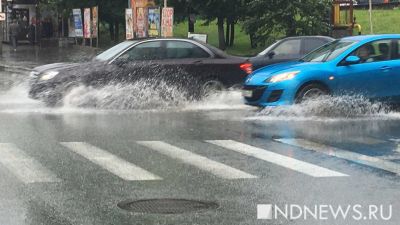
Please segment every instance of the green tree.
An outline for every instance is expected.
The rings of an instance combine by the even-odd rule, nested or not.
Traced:
[[[325,34],[329,31],[329,27],[326,22],[327,17],[330,5],[330,0],[262,0],[252,0],[247,3],[246,10],[246,17],[243,18],[243,27],[246,33],[250,35],[251,42],[253,47],[260,43],[264,43],[278,36],[312,35]]]

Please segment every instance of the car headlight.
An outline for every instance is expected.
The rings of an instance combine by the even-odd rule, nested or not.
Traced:
[[[49,80],[53,78],[59,74],[59,72],[57,71],[47,71],[49,72],[45,72],[40,78],[40,80],[45,81],[45,80]]]
[[[29,77],[32,78],[37,78],[37,77],[39,74],[40,73],[36,71],[32,71],[29,73]]]
[[[287,72],[283,73],[273,76],[272,77],[267,79],[266,82],[274,83],[282,81],[287,80],[293,79],[299,72],[300,74],[300,71],[290,71],[292,72]]]

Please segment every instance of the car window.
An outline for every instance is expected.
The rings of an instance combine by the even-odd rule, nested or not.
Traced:
[[[130,60],[157,60],[162,59],[165,57],[163,53],[162,44],[160,41],[149,41],[151,42],[147,42],[140,44],[139,44],[126,52],[117,59]]]
[[[127,48],[135,43],[135,41],[127,41],[120,43],[108,49],[95,57],[95,59],[101,61],[105,61],[109,60],[113,58]]]
[[[327,43],[327,41],[321,39],[311,38],[306,38],[308,39],[304,39],[303,42],[304,45],[303,50],[304,52],[302,53],[306,54],[310,52]]]
[[[188,42],[182,41],[167,41],[166,46],[166,58],[170,59],[174,59],[195,58],[209,58],[210,54],[198,46],[194,44]]]
[[[349,55],[354,55],[359,57],[361,59],[360,63],[365,63],[383,61],[392,59],[391,58],[391,40],[387,39],[389,40],[382,40],[370,42],[366,44],[365,44],[358,48],[353,52]]]
[[[396,39],[395,41],[397,48],[396,54],[395,55],[395,59],[400,59],[400,39]]]
[[[300,54],[301,43],[301,40],[299,39],[295,39],[291,40],[288,40],[283,42],[273,49],[274,52],[276,56],[296,55],[298,55]]]
[[[261,56],[264,56],[279,44],[280,41],[278,41],[269,46],[257,55]]]

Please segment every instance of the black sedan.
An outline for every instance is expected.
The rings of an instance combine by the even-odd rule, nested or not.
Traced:
[[[324,36],[300,36],[298,37],[291,37],[280,40],[276,42],[257,55],[257,56],[250,59],[253,65],[253,69],[255,70],[268,65],[284,62],[295,60],[301,58],[305,55],[319,47],[334,40],[333,38]]]
[[[252,65],[247,59],[228,55],[216,48],[204,43],[186,39],[148,39],[123,42],[107,50],[95,57],[92,61],[84,63],[58,63],[35,67],[31,73],[30,89],[29,94],[31,98],[40,99],[51,105],[59,104],[64,96],[74,87],[81,85],[93,87],[100,87],[108,84],[137,82],[142,79],[156,84],[162,82],[179,87],[182,91],[186,91],[189,97],[197,98],[212,91],[241,85],[248,74],[252,73]]]

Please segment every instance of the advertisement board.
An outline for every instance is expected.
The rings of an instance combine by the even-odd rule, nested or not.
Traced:
[[[84,11],[84,38],[91,38],[91,12],[90,8],[85,8]]]
[[[78,37],[83,37],[83,27],[82,20],[81,9],[73,9],[74,24],[75,30],[75,36]]]
[[[97,38],[98,34],[98,7],[96,6],[97,7],[92,7],[92,36],[93,38]]]
[[[173,25],[174,9],[169,7],[166,7],[162,9],[162,24],[161,29],[163,38],[164,37],[172,37],[173,35]]]
[[[126,39],[129,40],[134,38],[133,19],[134,19],[133,14],[133,9],[131,8],[127,8],[125,12],[126,28]]]
[[[156,7],[152,7],[148,8],[148,23],[147,21],[148,27],[148,36],[151,37],[159,37],[161,32],[161,22],[160,8]]]
[[[138,7],[137,10],[136,18],[137,32],[137,37],[140,38],[147,37],[147,19],[146,12],[145,8],[141,7]]]
[[[208,35],[206,34],[202,34],[190,33],[189,31],[188,36],[188,38],[191,39],[199,41],[205,43],[207,43],[208,39]]]

